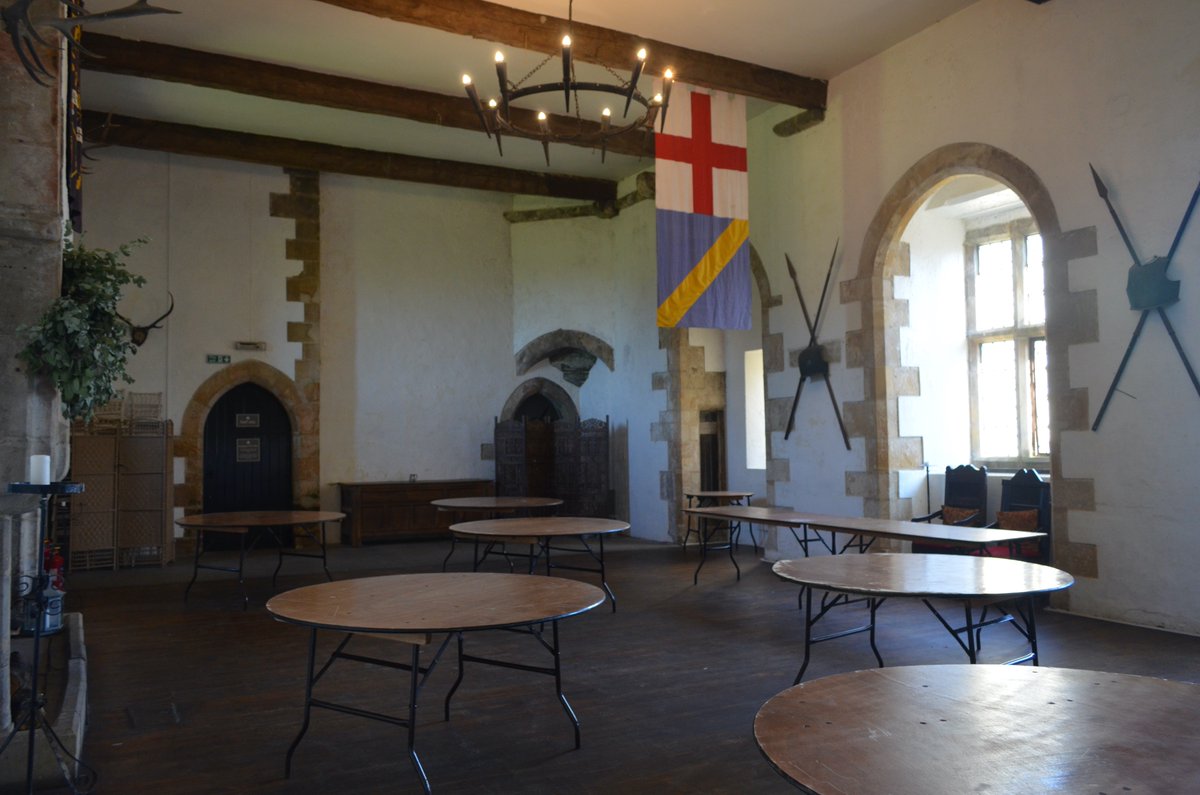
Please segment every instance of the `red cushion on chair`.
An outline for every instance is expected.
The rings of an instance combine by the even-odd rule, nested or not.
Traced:
[[[977,509],[953,507],[943,505],[942,510],[942,523],[949,525],[955,525],[974,516],[978,517],[979,512]]]
[[[1039,526],[1039,515],[1036,509],[1009,511],[998,511],[996,525],[999,528],[1016,531],[1025,531],[1032,532],[1037,530]]]

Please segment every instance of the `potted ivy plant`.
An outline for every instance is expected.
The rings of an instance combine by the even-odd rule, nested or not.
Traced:
[[[38,322],[21,330],[28,342],[18,355],[32,371],[50,377],[61,396],[63,416],[70,420],[90,421],[96,410],[117,395],[117,382],[133,383],[125,368],[127,357],[138,350],[127,335],[127,325],[116,312],[125,285],[143,286],[145,279],[128,271],[124,263],[134,247],[148,241],[140,239],[121,245],[114,251],[86,247],[74,240],[69,229],[64,241],[61,293]]]

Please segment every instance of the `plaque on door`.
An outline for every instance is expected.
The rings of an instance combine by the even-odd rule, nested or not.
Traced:
[[[251,437],[249,438],[240,438],[236,439],[236,463],[257,463],[261,461],[261,439],[257,437]]]

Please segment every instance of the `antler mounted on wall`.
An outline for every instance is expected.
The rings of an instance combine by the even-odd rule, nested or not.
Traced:
[[[130,338],[134,345],[140,347],[146,342],[150,329],[162,328],[161,323],[168,316],[171,314],[174,308],[174,299],[173,294],[169,292],[171,301],[170,306],[167,311],[149,324],[140,326],[135,324],[127,318],[119,314],[116,315],[130,327]]]
[[[86,53],[85,49],[76,41],[73,32],[76,27],[106,21],[153,14],[176,14],[181,12],[150,5],[149,0],[137,0],[129,5],[107,11],[90,14],[85,11],[82,3],[71,0],[58,0],[68,11],[68,17],[33,20],[30,15],[30,9],[36,0],[15,0],[0,10],[0,20],[8,34],[13,47],[30,77],[40,84],[47,85],[40,77],[54,77],[37,55],[37,44],[47,47],[51,44],[37,32],[37,27],[42,26],[56,29],[70,46]]]

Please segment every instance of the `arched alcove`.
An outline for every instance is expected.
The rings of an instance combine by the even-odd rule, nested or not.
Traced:
[[[898,496],[898,470],[919,468],[922,460],[919,440],[905,439],[899,433],[896,408],[899,396],[918,394],[919,377],[901,365],[897,329],[908,324],[907,304],[894,298],[893,277],[908,273],[901,247],[901,234],[930,192],[950,177],[971,174],[986,176],[1011,188],[1027,206],[1044,239],[1048,367],[1051,408],[1051,475],[1054,491],[1054,556],[1059,565],[1073,563],[1075,574],[1095,574],[1095,556],[1089,545],[1071,545],[1067,509],[1090,509],[1093,502],[1091,481],[1063,480],[1060,454],[1063,431],[1086,429],[1086,392],[1071,389],[1067,345],[1097,336],[1095,295],[1071,295],[1067,277],[1067,261],[1094,253],[1094,235],[1062,232],[1053,202],[1039,177],[1028,166],[1007,152],[982,143],[955,143],[936,149],[913,165],[887,193],[866,232],[855,278],[841,284],[841,303],[861,303],[862,327],[846,334],[847,366],[862,369],[864,401],[845,407],[851,434],[865,439],[866,472],[847,474],[847,495],[863,497],[865,516],[898,517],[908,515]]]
[[[515,356],[517,374],[521,376],[542,360],[548,360],[551,365],[561,370],[565,380],[577,386],[582,386],[586,380],[591,368],[597,360],[603,361],[611,372],[615,366],[612,347],[602,339],[583,331],[559,329],[539,336],[525,345]]]

